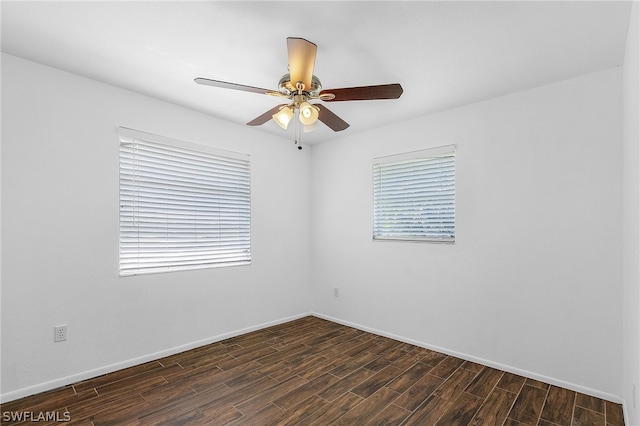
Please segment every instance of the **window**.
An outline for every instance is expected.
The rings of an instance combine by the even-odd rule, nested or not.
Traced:
[[[248,155],[217,151],[210,148],[148,134],[120,127],[120,276],[224,266],[250,264],[250,164]]]
[[[373,159],[373,197],[374,201],[373,228],[373,240],[401,240],[439,242],[455,242],[455,145],[437,148],[388,157]]]

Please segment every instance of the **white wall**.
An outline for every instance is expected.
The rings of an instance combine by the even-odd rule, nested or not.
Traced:
[[[640,44],[639,40],[640,8],[638,2],[634,2],[632,8],[623,69],[623,106],[624,110],[623,121],[623,201],[623,301],[624,324],[623,329],[624,349],[622,393],[625,400],[625,410],[628,425],[640,425],[640,388],[636,389],[635,402],[634,397],[633,386],[640,386],[640,204],[640,145],[639,118],[640,114],[639,59]]]
[[[323,316],[480,361],[601,396],[619,398],[622,379],[622,151],[621,70],[612,69],[355,135],[312,147],[312,279],[314,311]],[[371,158],[449,144],[457,144],[456,245],[371,241],[372,213]],[[333,287],[340,287],[340,297],[333,297]]]
[[[161,354],[309,312],[309,214],[310,150],[297,151],[290,142],[157,100],[3,54],[2,61],[2,394],[4,401],[145,360]],[[250,154],[252,171],[252,265],[126,278],[118,278],[118,125],[193,142]],[[53,326],[67,323],[69,341],[53,344]]]
[[[623,289],[622,69],[604,71],[325,143],[300,152],[285,140],[137,94],[9,56],[2,55],[2,397],[5,401],[239,332],[298,316],[312,309],[320,315],[601,396],[628,398],[627,373],[638,375],[633,353],[626,350],[638,344],[637,324],[625,322],[625,357],[623,361],[623,297],[636,292],[637,271],[626,268]],[[252,266],[138,277],[118,278],[118,145],[116,127],[120,125],[252,155]],[[455,245],[371,242],[371,158],[451,143],[457,144],[457,241]],[[625,197],[640,188],[636,159],[625,170]],[[69,324],[69,341],[53,344],[53,325]],[[638,240],[624,240],[625,259],[637,249]],[[628,121],[625,125],[625,150],[639,150],[630,137]],[[624,308],[637,316],[638,304],[625,299]],[[634,84],[625,64],[625,91]],[[633,214],[625,216],[625,230],[632,226]],[[333,298],[333,287],[340,287],[340,298]],[[624,118],[635,117],[627,107]]]

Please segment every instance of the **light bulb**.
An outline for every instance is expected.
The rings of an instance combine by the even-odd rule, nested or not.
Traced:
[[[300,122],[306,125],[310,125],[316,122],[318,118],[319,113],[315,106],[305,101],[300,104],[300,111],[299,118]]]

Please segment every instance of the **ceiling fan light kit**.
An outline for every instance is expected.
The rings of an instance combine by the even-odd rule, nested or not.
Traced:
[[[299,114],[299,119],[302,124],[306,125],[310,125],[314,124],[317,120],[319,115],[319,110],[309,102],[305,101],[300,104],[299,109],[300,113]]]
[[[281,108],[277,113],[272,115],[273,120],[281,127],[286,130],[288,127],[288,125],[294,114],[292,107],[288,105]]]
[[[286,130],[297,111],[298,115],[298,120],[304,127],[305,131],[311,131],[318,119],[334,131],[343,131],[350,125],[323,105],[319,104],[311,104],[309,100],[320,100],[325,102],[363,100],[388,99],[398,99],[404,91],[399,83],[379,85],[322,90],[321,82],[313,73],[317,50],[317,45],[302,38],[288,37],[287,41],[289,73],[284,75],[279,82],[277,91],[197,77],[194,81],[199,84],[217,87],[251,92],[289,99],[289,103],[277,106],[250,121],[247,125],[254,126],[261,125],[272,119],[277,125]],[[295,141],[300,150],[298,126],[296,124],[296,134]]]

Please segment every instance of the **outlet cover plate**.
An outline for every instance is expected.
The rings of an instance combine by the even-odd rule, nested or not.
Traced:
[[[63,325],[59,326],[55,326],[54,329],[54,342],[59,342],[68,340],[67,339],[67,325]]]

